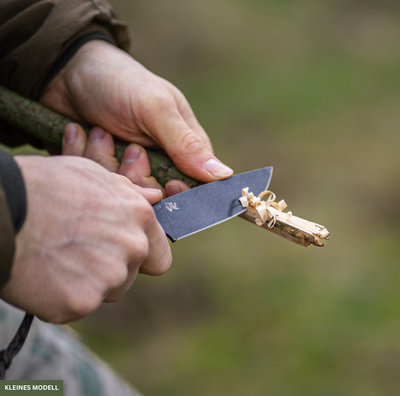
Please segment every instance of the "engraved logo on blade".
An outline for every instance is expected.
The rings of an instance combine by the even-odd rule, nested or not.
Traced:
[[[176,202],[172,203],[165,203],[165,206],[168,211],[172,212],[174,210],[179,210],[179,208],[177,206]]]

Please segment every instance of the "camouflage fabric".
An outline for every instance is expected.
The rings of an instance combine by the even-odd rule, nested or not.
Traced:
[[[64,380],[64,396],[140,396],[140,394],[123,381],[103,362],[86,348],[77,337],[72,330],[64,326],[57,326],[45,323],[35,318],[23,348],[14,359],[6,375],[7,380]],[[24,316],[23,312],[0,300],[0,349],[6,348],[16,332]]]

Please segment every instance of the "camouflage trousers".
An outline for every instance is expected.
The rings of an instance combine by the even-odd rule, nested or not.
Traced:
[[[57,326],[42,322],[35,317],[28,336],[22,349],[14,359],[6,374],[6,380],[64,380],[64,396],[140,396],[140,394],[125,383],[103,362],[86,348],[68,328]],[[24,316],[23,312],[0,300],[0,349],[6,348],[18,329]]]

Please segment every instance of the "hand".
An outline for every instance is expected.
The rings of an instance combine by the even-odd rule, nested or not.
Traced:
[[[159,190],[146,190],[134,185],[126,177],[109,172],[93,162],[83,158],[65,157],[45,158],[44,157],[14,157],[21,168],[27,190],[28,214],[24,225],[16,239],[16,250],[10,281],[2,288],[0,296],[9,303],[39,317],[43,320],[55,323],[65,323],[82,318],[97,308],[102,301],[113,302],[121,298],[133,282],[139,272],[151,275],[160,275],[167,271],[171,263],[171,254],[168,242],[148,201],[156,202],[162,197]]]
[[[233,171],[222,163],[214,156],[209,138],[198,122],[183,94],[172,84],[150,72],[126,53],[103,41],[94,40],[85,44],[50,84],[40,100],[42,104],[80,121],[99,126],[124,140],[147,147],[160,147],[164,149],[179,169],[184,173],[202,182],[209,182],[226,178],[232,175]]]
[[[140,186],[148,188],[154,188],[162,191],[164,195],[158,199],[166,197],[163,189],[151,174],[151,170],[147,154],[144,148],[139,145],[130,144],[126,149],[120,165],[114,155],[114,142],[111,134],[98,127],[92,128],[88,140],[84,131],[80,125],[76,124],[69,124],[66,126],[63,140],[62,153],[64,155],[85,157],[94,161],[101,165],[109,171],[120,174],[126,177],[133,183]],[[184,182],[177,180],[172,180],[167,183],[165,187],[166,195],[169,196],[185,191],[189,189]]]

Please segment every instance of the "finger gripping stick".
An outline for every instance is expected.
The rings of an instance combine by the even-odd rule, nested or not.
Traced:
[[[37,102],[26,98],[0,85],[0,119],[40,139],[57,146],[61,147],[64,131],[66,125],[75,121],[48,108],[43,106]],[[146,149],[151,167],[151,175],[164,187],[167,182],[171,180],[179,180],[184,182],[191,188],[198,186],[199,182],[185,175],[177,168],[166,154],[160,151]],[[120,163],[128,143],[114,137],[115,145],[115,156]],[[91,128],[85,125],[81,125],[88,136]]]

